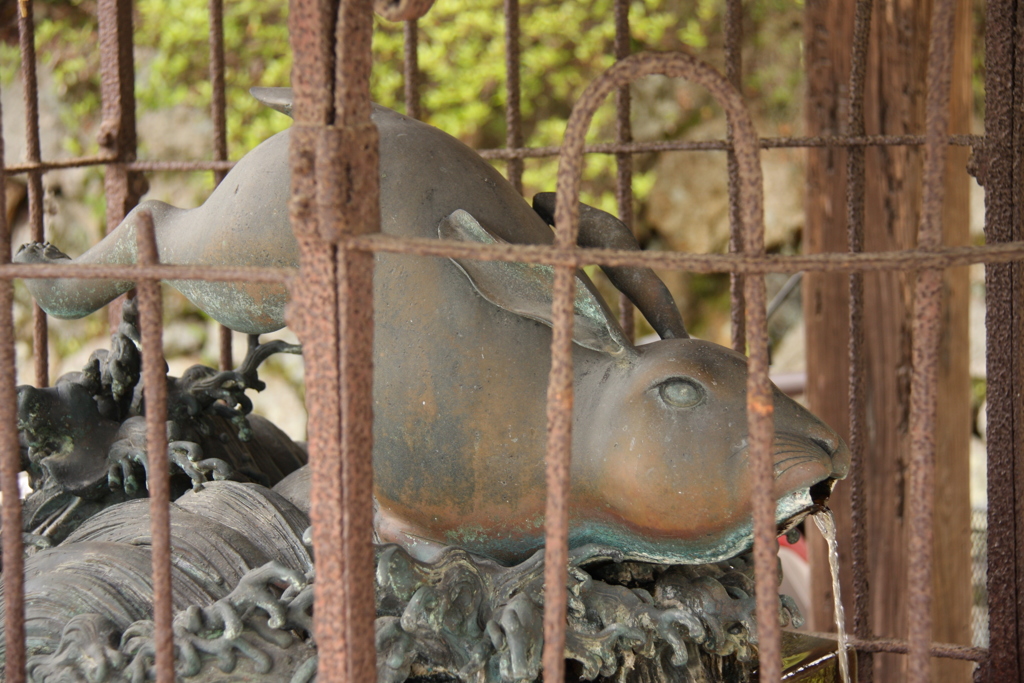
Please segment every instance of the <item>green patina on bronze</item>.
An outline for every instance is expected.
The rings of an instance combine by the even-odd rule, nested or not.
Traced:
[[[379,254],[375,270],[374,493],[378,503],[377,530],[382,540],[402,543],[415,557],[430,557],[455,538],[468,549],[510,564],[523,560],[543,544],[543,529],[533,524],[544,512],[545,397],[550,360],[549,293],[539,284],[548,276],[540,267]],[[580,273],[573,363],[576,372],[570,532],[575,542],[605,543],[638,560],[663,562],[703,563],[734,555],[749,544],[751,478],[746,460],[745,358],[719,346],[688,338],[664,285],[648,270],[619,268],[612,280],[632,297],[665,340],[636,348],[629,343],[586,276]],[[518,243],[552,243],[542,197],[535,211],[486,161],[446,133],[378,106],[372,117],[380,132],[381,231],[399,237],[437,238],[439,229],[453,239]],[[190,265],[295,267],[299,256],[287,213],[290,185],[288,131],[266,141],[242,159],[202,206],[186,211],[153,201],[145,202],[102,242],[72,261],[76,263],[133,263],[135,256],[135,227],[141,210],[153,213],[161,262]],[[811,507],[812,492],[827,494],[831,480],[846,475],[850,453],[834,432],[790,399],[775,392],[776,496],[789,502],[778,518],[781,526]],[[239,282],[171,282],[200,307],[235,330],[260,334],[283,326],[287,292],[283,285]],[[78,316],[94,310],[131,286],[128,282],[68,280],[28,281],[30,292],[53,315]],[[612,217],[595,210],[581,213],[581,244],[621,248],[628,234]],[[43,245],[27,245],[16,258],[20,262],[60,262],[64,255]],[[291,98],[286,91],[257,93],[284,112]]]

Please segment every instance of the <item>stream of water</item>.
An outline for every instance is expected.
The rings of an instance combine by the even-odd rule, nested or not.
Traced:
[[[849,663],[847,649],[847,635],[845,625],[845,612],[840,596],[839,567],[838,549],[835,524],[832,511],[826,508],[823,512],[816,513],[812,516],[815,523],[828,543],[829,553],[829,563],[831,572],[834,603],[835,619],[838,631],[838,654],[841,678],[844,683],[850,683]]]

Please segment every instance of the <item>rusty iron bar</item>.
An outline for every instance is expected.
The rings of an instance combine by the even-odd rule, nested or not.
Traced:
[[[885,136],[832,136],[760,138],[759,142],[762,149],[821,147],[918,146],[924,145],[924,136],[902,135]],[[723,151],[728,149],[728,143],[723,140],[702,141],[673,141],[593,144],[585,146],[584,154],[632,154],[673,151]],[[231,170],[236,162],[207,160],[189,161],[139,160],[123,164],[129,171],[176,172]],[[13,164],[3,168],[4,175],[15,175],[38,171],[45,171],[116,163],[117,159],[104,155],[58,160]],[[560,147],[528,147],[511,149],[505,148],[477,150],[485,159],[538,158],[559,156]],[[979,147],[984,146],[985,136],[967,135],[951,135],[949,145]]]
[[[302,343],[306,382],[309,465],[311,469],[311,518],[316,566],[314,630],[318,645],[318,677],[333,681],[342,681],[347,670],[345,620],[343,598],[342,488],[340,402],[337,309],[336,248],[307,233],[316,229],[315,198],[297,195],[293,191],[292,222],[300,248],[300,274],[290,284],[294,306],[288,309],[288,322]],[[313,183],[311,163],[308,178],[300,179],[295,158],[302,152],[315,153],[315,135],[308,143],[293,133],[292,143],[293,169],[293,186]]]
[[[23,99],[25,110],[26,139],[25,160],[28,164],[39,164],[41,157],[38,95],[38,84],[34,38],[34,12],[32,3],[25,3],[23,12],[19,13],[18,24],[21,64],[21,72],[23,83]],[[32,239],[36,241],[44,241],[43,199],[42,172],[28,172],[28,197],[29,221]]]
[[[13,282],[4,279],[0,284],[0,490],[3,500],[0,512],[0,528],[16,530],[20,532],[2,534],[2,547],[4,604],[5,656],[4,679],[9,683],[24,683],[26,662],[24,616],[24,562],[22,537],[20,531],[23,527],[19,483],[21,456],[17,426],[17,411],[15,335],[13,312]],[[5,179],[0,175],[0,266],[10,262],[11,248],[11,227],[7,221]],[[2,110],[0,110],[0,161],[4,156],[4,142],[2,124]]]
[[[236,162],[229,161],[217,161],[202,160],[198,161],[133,161],[123,165],[130,171],[177,172],[202,171],[230,171]],[[29,173],[35,171],[45,171],[103,165],[117,163],[117,159],[104,155],[49,161],[34,163],[26,163],[10,165],[3,169],[3,175],[9,176]]]
[[[909,658],[907,672],[909,681],[923,683],[931,679],[930,650],[932,622],[934,534],[933,521],[936,442],[935,437],[938,403],[938,374],[942,295],[942,271],[937,269],[918,270],[914,303],[910,427],[911,444],[909,498],[915,502],[909,509],[908,584]],[[918,246],[925,251],[942,245],[942,214],[947,147],[944,142],[948,132],[955,6],[952,0],[938,0],[933,7],[927,75],[926,116],[927,139],[923,184],[922,214],[918,235]]]
[[[141,273],[148,277],[165,280],[245,281],[271,283],[285,283],[299,272],[293,268],[279,268],[244,266],[196,266],[164,265],[148,266],[141,269],[134,265],[111,265],[66,263],[46,264],[8,264],[0,264],[0,279],[22,278],[27,279],[52,278],[99,279],[132,280]]]
[[[214,160],[220,162],[228,161],[226,110],[225,60],[224,31],[224,17],[223,0],[209,0],[208,10],[209,14],[209,32],[211,103],[211,116],[213,124],[213,148]],[[226,175],[226,169],[216,168],[214,172],[215,185],[220,183]]]
[[[632,155],[624,152],[618,152],[616,156],[616,200],[619,218],[630,230],[634,232],[633,209],[633,162]],[[631,39],[629,19],[629,0],[614,0],[614,22],[615,26],[614,51],[617,61],[626,58],[631,52]],[[615,94],[616,120],[616,144],[627,144],[632,142],[631,114],[631,95],[629,85],[618,87]],[[635,309],[631,301],[621,291],[618,296],[619,310],[619,322],[628,340],[633,343],[635,334]]]
[[[343,471],[345,514],[344,518],[346,593],[348,600],[347,621],[350,668],[348,681],[376,681],[374,626],[376,615],[373,534],[373,430],[373,289],[374,259],[372,253],[345,249],[339,261],[342,406]],[[375,168],[370,171],[377,177]]]
[[[294,120],[291,150],[292,180],[292,222],[298,238],[317,239],[316,184],[315,166],[317,127],[330,125],[333,117],[334,69],[333,30],[337,15],[337,0],[291,0],[289,12],[289,34],[294,55],[292,82],[294,102]]]
[[[291,149],[292,181],[291,220],[299,246],[301,276],[290,283],[295,303],[288,318],[306,347],[307,400],[310,417],[309,451],[313,478],[311,515],[317,566],[314,619],[318,642],[319,676],[327,680],[371,681],[376,678],[372,623],[375,616],[371,548],[372,518],[372,397],[369,388],[372,376],[372,260],[371,256],[339,247],[338,242],[379,229],[377,131],[370,121],[369,80],[372,15],[369,0],[346,0],[341,3],[292,0],[289,22],[294,56],[295,120]]]
[[[418,60],[418,20],[414,19],[405,22],[403,27],[404,41],[403,67],[404,79],[404,97],[407,116],[419,120],[421,116],[419,86],[420,76]]]
[[[221,162],[226,161],[228,157],[227,142],[224,40],[224,19],[223,0],[209,0],[208,8],[209,22],[210,73],[211,91],[211,117],[213,124],[213,144],[214,160]],[[232,330],[220,324],[218,331],[219,339],[219,365],[221,370],[229,370],[233,367],[232,350]],[[214,184],[218,185],[226,175],[226,170],[214,168]]]
[[[873,638],[870,615],[869,561],[867,547],[867,497],[865,485],[864,454],[866,421],[865,382],[867,371],[864,355],[864,280],[862,272],[850,272],[848,287],[849,295],[848,391],[850,468],[851,530],[850,548],[853,571],[853,635],[866,640]],[[873,0],[858,0],[854,13],[850,78],[848,91],[849,105],[846,134],[856,136],[865,135],[864,104],[867,56],[873,7]],[[847,182],[846,195],[848,252],[853,253],[864,252],[865,147],[849,147],[847,151]],[[857,649],[857,677],[863,683],[873,683],[874,659],[870,651]]]
[[[556,247],[567,252],[575,245],[579,214],[578,202],[585,135],[595,110],[614,89],[646,75],[657,74],[692,80],[707,88],[725,112],[731,124],[739,174],[740,219],[743,230],[745,256],[757,258],[764,255],[762,180],[756,132],[738,92],[719,73],[689,55],[678,53],[640,53],[620,61],[590,84],[574,107],[567,126],[558,173],[556,209]],[[778,587],[773,464],[771,458],[773,398],[768,377],[764,278],[748,277],[743,291],[749,304],[746,314],[751,349],[747,390],[749,454],[753,476],[754,549],[761,680],[771,683],[781,678],[781,635],[778,620]],[[548,407],[548,470],[565,478],[549,482],[545,564],[545,644],[543,657],[545,680],[559,680],[563,674],[562,662],[565,632],[565,581],[568,522],[564,495],[568,493],[572,407],[571,358],[565,337],[571,337],[572,284],[558,281],[572,278],[572,266],[556,266],[556,284],[553,312],[555,319]]]
[[[315,584],[314,632],[318,643],[318,678],[341,682],[347,670],[343,571],[341,446],[336,247],[319,239],[317,208],[317,179],[315,170],[318,130],[330,122],[333,100],[333,21],[325,22],[326,16],[336,10],[317,0],[290,0],[289,32],[293,53],[294,124],[292,128],[290,150],[291,183],[290,220],[298,244],[301,276],[292,280],[289,286],[294,305],[288,309],[288,322],[303,344],[307,399],[309,465],[311,469],[311,517],[317,577]]]
[[[725,55],[726,79],[738,92],[742,92],[742,9],[741,0],[727,0],[724,18]],[[727,163],[730,229],[729,251],[735,253],[742,252],[744,243],[740,214],[739,184],[740,180],[736,153],[732,146],[733,136],[731,122],[727,122],[726,138],[729,145],[727,149]],[[742,274],[730,273],[730,298],[731,342],[733,349],[740,353],[746,353],[745,291]]]
[[[931,251],[909,250],[855,253],[830,253],[799,255],[692,254],[677,252],[634,251],[589,248],[577,250],[562,250],[552,246],[503,244],[490,245],[423,238],[399,238],[383,234],[357,238],[352,247],[370,251],[471,259],[525,262],[549,265],[572,265],[576,267],[588,265],[630,266],[709,273],[741,272],[745,274],[768,273],[791,273],[799,271],[844,272],[854,271],[909,270],[924,268],[948,268],[980,263],[1005,263],[1024,260],[1024,241],[996,245],[945,247]],[[49,266],[26,265],[7,268],[17,268],[19,273],[37,272],[29,269],[39,268],[39,273],[57,273],[59,268],[70,270],[76,266]],[[91,273],[96,266],[78,266],[82,271]],[[6,271],[0,267],[0,277]]]
[[[3,176],[27,174],[38,171],[40,172],[68,168],[75,168],[107,164],[116,160],[104,156],[86,156],[67,159],[42,162],[20,163],[6,165],[3,169]]]
[[[505,37],[506,95],[506,147],[511,148],[522,148],[523,142],[521,113],[520,54],[520,17],[519,0],[504,0]],[[522,180],[524,168],[523,158],[509,158],[507,164],[507,176],[511,184],[520,195],[523,191]]]
[[[932,642],[930,649],[930,657],[968,661],[985,662],[990,655],[989,648],[972,647],[954,644]],[[886,653],[907,654],[910,646],[907,640],[894,638],[876,638],[865,639],[854,636],[849,636],[849,645],[859,651],[871,653]],[[808,636],[834,640],[836,634],[823,632],[799,631]],[[861,673],[858,669],[858,681],[861,681]]]
[[[357,0],[341,0],[337,23],[336,41],[334,117],[333,125],[337,127],[366,126],[377,130],[370,122],[371,104],[369,93],[369,84],[372,61],[371,45],[373,4]],[[348,236],[359,233],[361,228],[371,232],[365,224],[355,223],[344,232]],[[359,205],[360,211],[369,211],[376,216],[376,209],[370,209],[369,204],[376,206],[377,200],[375,195],[372,202],[365,202],[365,206]],[[360,213],[351,216],[355,220],[371,219],[370,215]],[[359,142],[364,153],[371,145]],[[373,136],[375,144],[376,133],[366,130],[367,134]]]
[[[852,136],[834,135],[829,136],[759,138],[759,146],[763,149],[806,148],[811,147],[892,146],[924,146],[925,135],[876,135]],[[726,139],[698,141],[667,141],[620,143],[599,143],[585,146],[584,153],[589,154],[645,153],[679,151],[727,151],[730,146]],[[561,148],[551,146],[513,149],[503,148],[477,150],[478,154],[487,159],[534,158],[559,156]],[[984,136],[954,135],[949,138],[949,145],[977,147],[983,144]]]
[[[103,157],[108,159],[105,180],[107,233],[116,228],[127,214],[137,203],[144,181],[124,165],[135,160],[137,143],[135,113],[133,48],[132,41],[132,3],[128,0],[98,0],[97,6],[99,33],[101,73],[101,124],[98,138]]]
[[[175,682],[173,635],[172,628],[173,606],[171,578],[170,506],[170,479],[167,446],[167,397],[165,364],[162,343],[162,300],[159,280],[146,277],[140,273],[137,279],[137,297],[142,358],[142,378],[145,400],[147,479],[149,498],[152,560],[154,640],[156,679],[158,683],[171,683]],[[146,212],[139,215],[137,238],[139,271],[159,262],[155,233],[151,214]]]
[[[730,274],[732,343],[735,351],[749,353],[747,389],[748,448],[753,484],[751,499],[754,527],[755,588],[759,657],[759,680],[765,683],[781,681],[781,632],[777,614],[779,584],[775,519],[774,470],[772,455],[774,399],[768,373],[770,362],[767,329],[767,299],[765,277]],[[733,88],[723,88],[721,96],[716,96],[723,108],[732,99],[733,111],[727,111],[727,138],[731,144],[727,154],[730,208],[730,251],[764,256],[763,184],[757,132],[742,101],[742,0],[727,0],[725,28],[726,44],[726,80]]]
[[[226,172],[231,170],[237,162],[231,161],[150,161],[145,160],[126,163],[124,167],[130,171],[174,172],[205,171]],[[110,163],[109,160],[102,163]]]
[[[229,370],[233,368],[233,359],[232,348],[233,334],[231,329],[222,324],[218,324],[218,331],[219,353],[219,366],[221,370]]]
[[[128,169],[125,164],[135,160],[137,147],[134,87],[133,33],[132,0],[98,0],[97,12],[100,53],[101,122],[98,138],[101,156],[115,158],[105,168],[104,183],[106,210],[106,233],[112,232],[135,205],[147,188],[145,177]],[[134,292],[128,292],[124,297],[114,300],[108,307],[108,323],[112,334],[116,330],[121,318],[120,311],[124,298],[134,297]]]
[[[32,3],[26,3],[19,14],[18,25],[26,125],[26,141],[25,160],[29,163],[39,163],[41,159],[38,96],[38,83],[34,42],[34,16]],[[48,338],[47,316],[37,304],[32,303],[33,331],[33,356],[35,380],[38,387],[49,386]],[[33,241],[42,242],[45,238],[43,215],[43,189],[41,172],[29,172],[27,185],[30,233]]]
[[[543,245],[490,245],[418,238],[398,238],[387,235],[372,235],[352,239],[351,248],[363,251],[395,253],[468,259],[525,262],[578,267],[587,265],[633,266],[708,273],[741,272],[747,274],[805,271],[833,272],[899,270],[959,267],[978,263],[999,264],[1024,261],[1024,241],[983,246],[946,247],[932,251],[911,250],[854,254],[768,255],[762,258],[733,254],[692,254],[673,252],[642,252],[608,249],[561,250]],[[283,284],[295,277],[299,271],[289,268],[158,265],[140,269],[131,265],[67,264],[9,264],[0,264],[0,280],[54,278],[130,280],[141,274],[163,280],[246,281]]]
[[[1024,488],[1024,421],[1021,393],[1024,382],[1024,360],[1020,351],[1024,333],[1024,270],[1019,263],[986,266],[986,322],[988,497],[988,571],[987,576],[990,648],[987,677],[992,683],[1020,680],[1024,673],[1024,624],[1022,551],[1024,544],[1021,501]],[[987,168],[982,180],[986,193],[985,243],[994,244],[1024,239],[1024,195],[1022,179],[1024,132],[1024,67],[1019,40],[1024,21],[1024,5],[1015,0],[991,0],[987,3],[985,27],[986,100],[984,161]]]
[[[320,231],[343,240],[337,254],[338,290],[338,332],[340,347],[342,480],[344,517],[342,530],[344,573],[343,595],[349,681],[376,681],[374,624],[376,616],[373,535],[373,368],[373,281],[374,259],[372,253],[348,249],[344,241],[380,230],[379,184],[379,133],[371,120],[370,77],[372,62],[373,3],[369,0],[342,0],[338,13],[336,36],[336,76],[334,128],[324,129],[325,139],[338,141],[333,154],[325,160],[321,145],[316,164]],[[337,208],[334,203],[339,196],[345,198],[345,204]]]
[[[544,681],[562,681],[565,677],[565,636],[567,613],[568,529],[568,502],[570,486],[572,416],[574,401],[572,347],[573,302],[575,294],[575,269],[571,266],[556,266],[554,274],[552,318],[553,327],[552,346],[552,362],[547,393],[547,427],[545,535],[544,598],[544,642],[542,658]],[[572,247],[575,229],[563,229],[556,232],[556,242],[564,248]]]
[[[772,461],[773,419],[774,399],[768,374],[769,358],[767,333],[765,281],[763,277],[746,277],[744,281],[744,297],[746,305],[746,329],[749,354],[747,390],[747,414],[749,437],[749,456],[753,482],[752,502],[754,525],[754,548],[760,681],[772,682],[781,680],[781,636],[778,618],[779,580],[777,565],[778,542],[775,524],[776,500],[774,489],[774,465]],[[747,227],[760,227],[753,236],[746,230],[744,247],[747,253],[764,253],[763,223],[753,226],[746,222]],[[743,178],[746,183],[754,182],[748,177]]]

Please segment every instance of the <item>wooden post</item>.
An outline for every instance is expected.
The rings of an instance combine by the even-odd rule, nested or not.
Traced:
[[[865,275],[864,291],[866,443],[864,468],[867,496],[870,623],[875,636],[907,637],[905,512],[915,503],[907,499],[913,274],[888,272]],[[944,280],[935,528],[935,641],[970,645],[970,591],[968,457],[970,426],[967,319],[967,269],[947,270]],[[865,121],[867,134],[923,134],[926,73],[931,2],[875,0],[866,76]],[[846,275],[808,275],[803,284],[807,339],[808,399],[811,409],[842,434],[848,434],[848,281]],[[808,135],[845,133],[854,1],[809,0],[806,6],[807,131]],[[868,147],[865,159],[864,251],[914,248],[920,216],[923,151],[920,147]],[[826,148],[808,150],[807,252],[846,251],[846,151]],[[950,133],[969,133],[971,109],[970,56],[971,23],[969,2],[959,0],[957,8]],[[967,149],[954,147],[949,154],[944,215],[945,245],[968,243]],[[831,583],[823,542],[816,532],[810,534],[814,607],[809,620],[814,630],[833,630]],[[840,533],[844,602],[850,615],[853,603],[850,554],[850,503],[848,487],[838,485],[832,503]],[[876,655],[874,681],[902,681],[903,655]],[[968,681],[971,664],[934,659],[935,681]]]

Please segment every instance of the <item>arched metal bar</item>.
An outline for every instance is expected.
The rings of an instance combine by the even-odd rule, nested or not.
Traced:
[[[656,74],[688,79],[706,87],[727,114],[739,176],[739,212],[745,254],[764,255],[763,184],[757,133],[739,93],[721,74],[696,58],[680,53],[642,53],[623,59],[590,84],[574,107],[568,122],[558,170],[555,247],[569,251],[576,245],[579,216],[579,192],[585,136],[596,109],[614,89],[645,76]],[[567,560],[569,468],[571,453],[572,386],[571,319],[574,281],[572,266],[557,266],[553,310],[552,366],[548,394],[548,429],[545,582],[545,647],[543,659],[546,680],[559,680],[563,675],[566,598],[564,576]],[[767,331],[765,315],[766,295],[763,277],[747,277],[744,283],[749,359],[747,413],[754,492],[752,497],[760,654],[760,680],[768,682],[781,679],[780,631],[777,617],[778,583],[776,570],[774,478],[771,451],[773,432],[773,399],[768,373]]]

